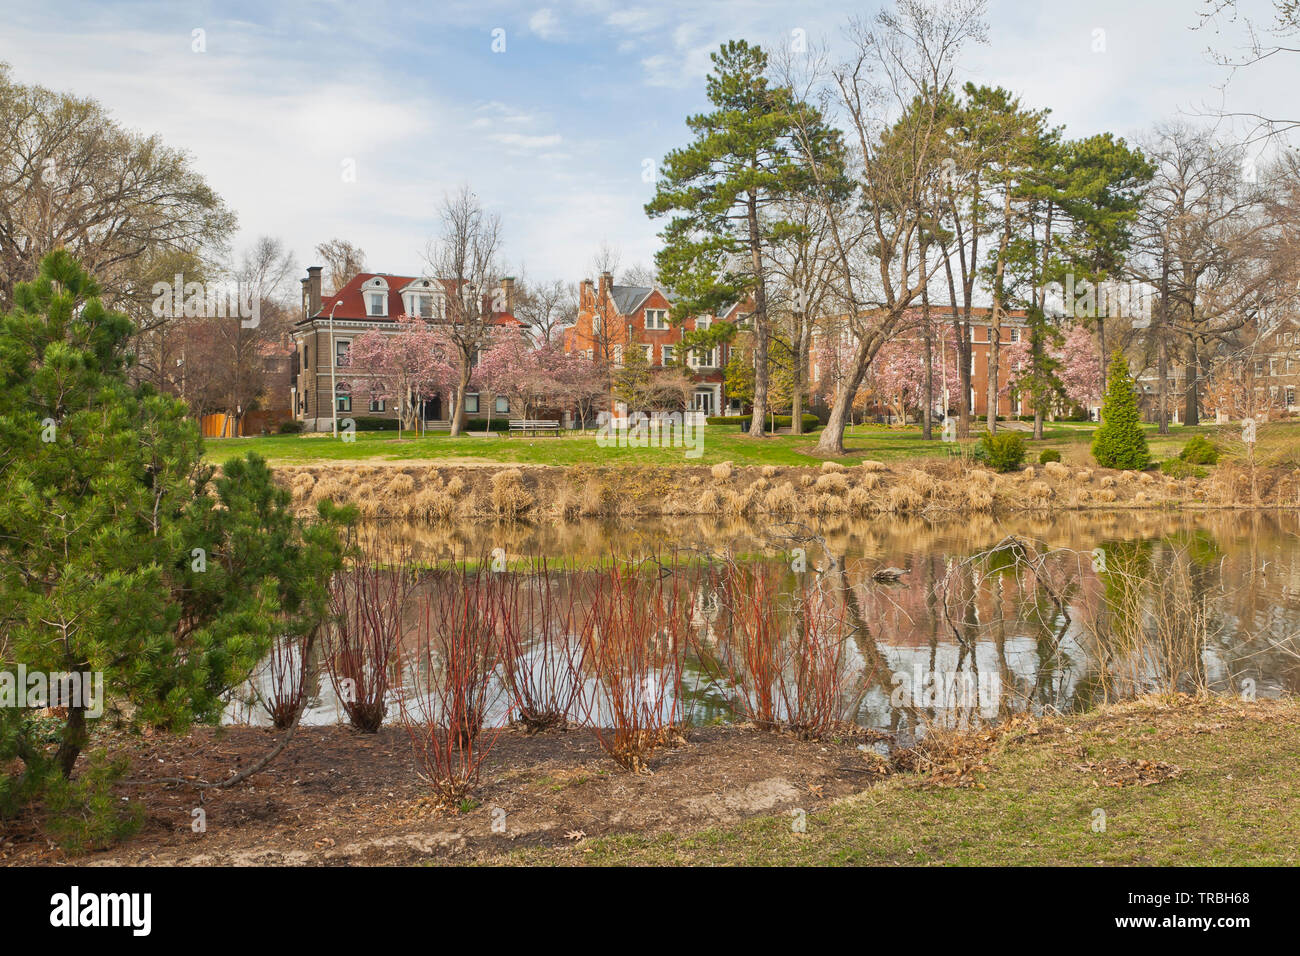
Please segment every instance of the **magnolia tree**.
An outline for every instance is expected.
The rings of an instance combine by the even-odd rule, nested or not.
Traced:
[[[915,338],[895,338],[881,347],[867,375],[866,385],[879,401],[886,402],[900,419],[904,420],[907,410],[923,407],[925,393],[926,365],[923,344]],[[955,335],[949,330],[948,341],[944,343],[944,354],[934,349],[931,360],[935,399],[942,404],[945,388],[949,396],[957,396],[960,385]]]
[[[420,399],[453,387],[458,382],[458,373],[453,360],[454,348],[440,328],[419,317],[398,316],[392,332],[370,331],[353,341],[349,350],[349,364],[355,372],[366,375],[369,398],[397,401],[399,437],[403,426],[413,429],[417,426]]]
[[[503,330],[494,336],[492,344],[477,367],[476,373],[483,386],[495,395],[508,397],[512,412],[529,419],[543,408],[572,408],[581,422],[590,418],[595,404],[607,396],[602,366],[582,353],[566,352],[557,341],[548,341],[537,347],[529,338],[514,331]]]
[[[1058,362],[1057,375],[1062,385],[1065,398],[1071,403],[1085,408],[1100,401],[1103,387],[1101,372],[1096,359],[1096,348],[1092,334],[1080,325],[1073,325],[1066,333],[1061,348],[1048,350]]]

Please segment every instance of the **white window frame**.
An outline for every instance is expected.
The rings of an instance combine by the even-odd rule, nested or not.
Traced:
[[[495,405],[494,403],[495,413],[508,414],[510,410],[509,401],[509,396],[500,395],[495,397]]]
[[[381,413],[386,411],[386,400],[382,398],[372,398],[369,401],[368,411],[373,412],[379,412]]]
[[[644,344],[642,347],[647,360],[647,364],[654,365],[654,348],[653,344]]]
[[[1021,330],[1018,328],[1010,328],[1010,342],[1017,343],[1021,341]]]
[[[334,361],[335,363],[335,368],[344,368],[349,366],[349,355],[352,342],[351,338],[336,338],[334,343],[335,349]],[[340,352],[341,354],[342,361],[340,361]]]
[[[479,393],[475,392],[473,393],[466,393],[464,397],[465,413],[478,415],[480,411]]]
[[[675,348],[673,345],[665,344],[660,347],[661,351],[661,361],[663,365],[667,365],[671,363],[675,355]]]
[[[644,310],[644,325],[647,330],[663,331],[669,329],[668,320],[668,310],[664,309],[649,309]],[[654,317],[652,325],[652,314]]]

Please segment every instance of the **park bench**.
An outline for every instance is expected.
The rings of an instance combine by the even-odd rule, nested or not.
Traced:
[[[547,432],[559,436],[560,422],[553,420],[509,420],[509,434],[521,433],[526,434],[530,432],[536,434]]]

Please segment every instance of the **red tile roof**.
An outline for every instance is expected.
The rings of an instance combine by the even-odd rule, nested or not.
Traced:
[[[378,321],[393,320],[405,313],[405,305],[402,298],[402,290],[422,277],[377,273],[359,273],[351,278],[335,295],[322,297],[321,310],[315,315],[328,318],[332,309],[335,319],[348,319]],[[371,316],[366,313],[362,288],[365,283],[377,276],[383,278],[388,284],[388,307],[386,316]],[[526,324],[508,311],[493,313],[493,324],[521,326]],[[437,279],[449,296],[455,294],[455,280]],[[491,293],[485,293],[485,306],[490,299]],[[336,301],[340,305],[334,310]]]

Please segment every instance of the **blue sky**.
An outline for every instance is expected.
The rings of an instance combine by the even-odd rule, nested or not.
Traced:
[[[305,269],[316,243],[340,235],[364,247],[372,269],[418,273],[442,194],[466,182],[503,220],[509,264],[535,278],[581,278],[602,241],[619,250],[624,267],[652,260],[658,227],[641,210],[653,187],[641,177],[645,163],[686,140],[685,116],[702,110],[709,52],[727,38],[742,37],[769,47],[789,43],[794,29],[843,51],[839,32],[850,16],[875,13],[879,3],[675,0],[409,3],[85,3],[48,0],[40,5],[0,0],[0,60],[10,63],[17,79],[96,97],[122,122],[184,149],[240,216],[240,243],[265,232],[283,237]],[[1211,42],[1229,49],[1242,38],[1239,26],[1195,32],[1200,0],[1102,0],[1088,4],[991,0],[989,44],[971,49],[964,63],[966,79],[1008,86],[1078,136],[1108,129],[1132,139],[1158,121],[1193,115],[1219,102],[1226,73],[1203,52]],[[1292,106],[1300,70],[1284,61],[1238,75],[1228,88],[1228,105],[1277,114]],[[493,52],[494,31],[504,31],[504,51]],[[205,52],[193,52],[195,30],[202,30]],[[1104,31],[1104,51],[1094,50],[1097,29]]]

